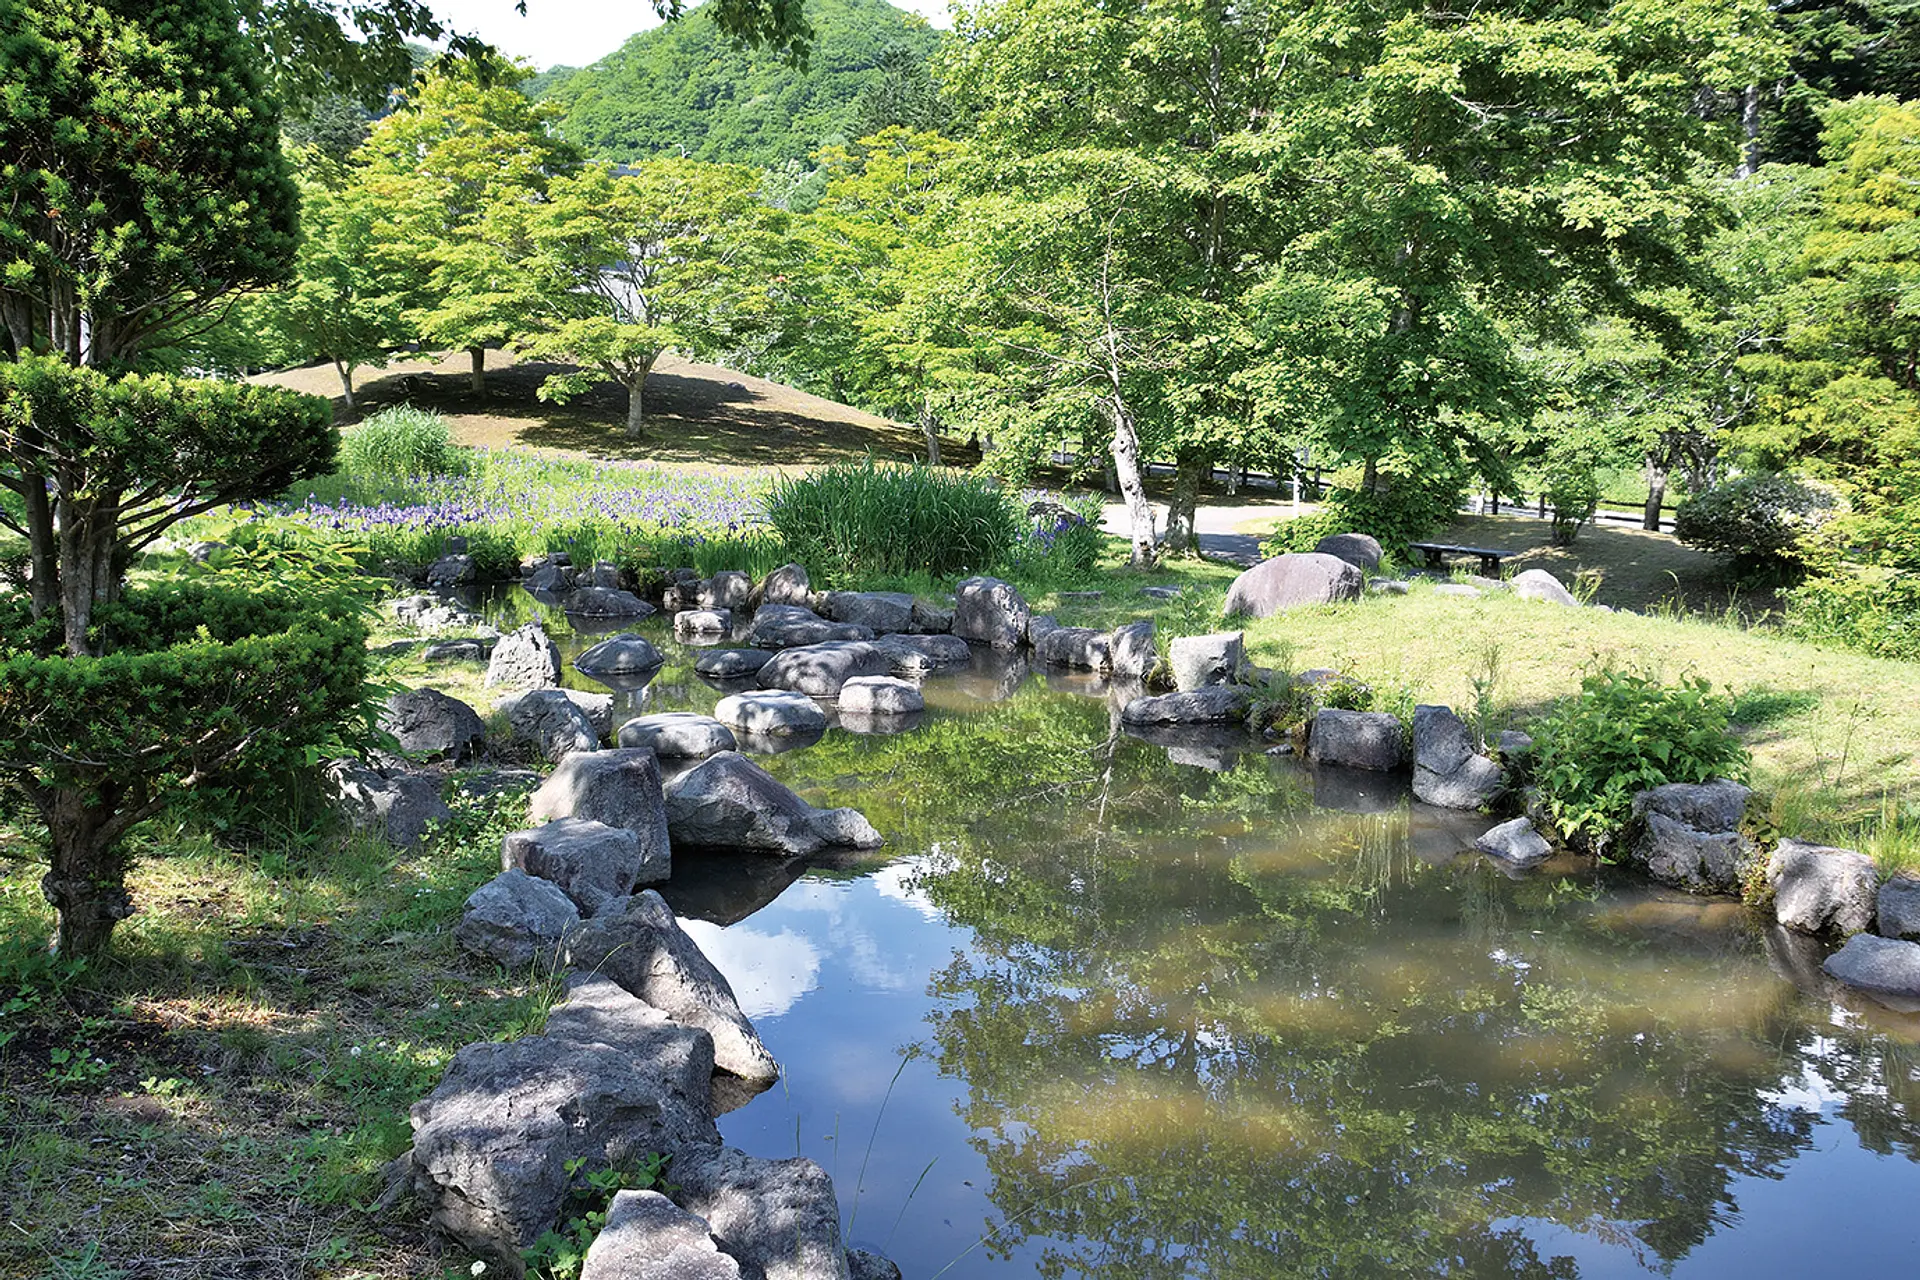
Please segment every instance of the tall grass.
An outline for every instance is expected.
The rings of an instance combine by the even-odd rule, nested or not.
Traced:
[[[869,459],[775,480],[767,499],[767,521],[791,555],[827,585],[840,585],[923,572],[937,577],[993,567],[1007,556],[1023,533],[1024,519],[1012,496],[987,479],[938,468],[879,466]]]
[[[362,424],[342,433],[341,470],[350,476],[381,479],[444,474],[455,471],[458,453],[445,422],[438,413],[398,404],[373,415]]]

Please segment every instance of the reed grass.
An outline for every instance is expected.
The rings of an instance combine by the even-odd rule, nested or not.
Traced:
[[[987,570],[1003,560],[1021,537],[1024,521],[1013,497],[985,478],[941,468],[882,466],[868,459],[774,480],[766,499],[766,520],[792,557],[825,585],[840,586],[870,579],[924,573],[937,577]]]

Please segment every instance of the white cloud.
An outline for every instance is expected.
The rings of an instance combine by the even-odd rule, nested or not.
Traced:
[[[810,940],[787,929],[770,934],[742,924],[726,928],[705,921],[681,918],[680,925],[732,986],[742,1011],[750,1018],[784,1015],[803,996],[818,987],[821,953]]]

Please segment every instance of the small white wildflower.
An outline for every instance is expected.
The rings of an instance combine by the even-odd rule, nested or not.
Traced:
[[[362,1051],[360,1046],[356,1045],[349,1048],[350,1056],[357,1058],[361,1056]]]
[[[485,1261],[477,1260],[470,1266],[470,1274],[477,1277],[483,1274],[487,1269]]]

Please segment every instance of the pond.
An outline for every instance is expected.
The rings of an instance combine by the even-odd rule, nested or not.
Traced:
[[[1407,1275],[1777,1275],[1871,1267],[1911,1273],[1920,1252],[1920,1020],[1833,998],[1819,976],[1820,947],[1757,923],[1735,904],[1691,899],[1571,859],[1513,879],[1466,850],[1484,822],[1414,806],[1392,781],[1322,773],[1230,738],[1157,744],[1122,735],[1097,684],[988,661],[927,683],[928,713],[903,735],[828,734],[761,762],[817,805],[857,805],[888,838],[884,851],[812,864],[679,858],[666,896],[723,973],[786,1074],[781,1084],[720,1120],[726,1140],[762,1157],[809,1156],[835,1175],[850,1241],[892,1255],[908,1277]],[[719,696],[654,624],[668,666],[630,707],[707,710]]]

